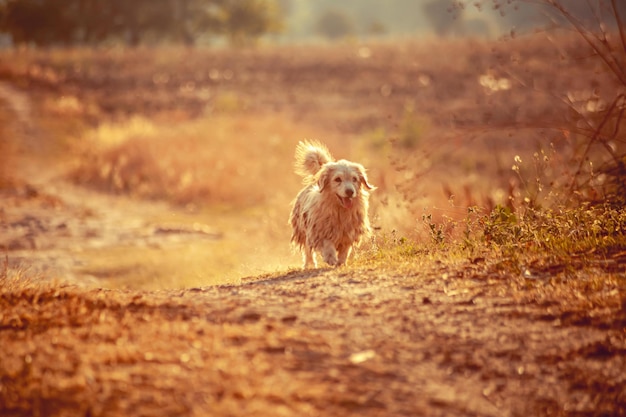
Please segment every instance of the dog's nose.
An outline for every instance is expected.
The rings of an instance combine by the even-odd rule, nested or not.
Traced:
[[[354,193],[354,190],[350,189],[346,189],[345,192],[347,196],[348,197],[352,197]]]

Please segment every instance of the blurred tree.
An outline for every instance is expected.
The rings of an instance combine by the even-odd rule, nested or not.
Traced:
[[[376,20],[369,22],[369,23],[366,27],[366,34],[376,36],[383,35],[387,33],[388,31],[386,27],[382,22],[378,20]]]
[[[457,11],[462,10],[471,5],[476,7],[480,10],[489,9],[496,11],[503,19],[507,28],[523,32],[548,26],[561,27],[566,26],[570,23],[567,15],[583,25],[592,26],[602,23],[605,27],[615,29],[618,23],[616,17],[626,15],[626,0],[588,0],[584,1],[562,0],[455,0],[453,8]]]
[[[423,12],[427,17],[430,24],[438,36],[444,36],[451,33],[455,22],[454,18],[462,18],[463,9],[459,9],[456,14],[456,16],[451,13],[451,7],[450,2],[435,0],[431,0],[423,5]]]
[[[282,25],[283,15],[281,6],[275,0],[229,0],[224,2],[222,9],[222,30],[232,43],[238,45],[249,44],[265,33],[279,33],[282,29]]]
[[[297,16],[308,18],[296,22],[304,30],[313,31],[315,35],[329,36],[320,32],[320,22],[324,20],[330,20],[329,11],[345,15],[341,19],[348,22],[348,32],[338,36],[374,35],[401,33],[405,34],[419,32],[426,24],[423,11],[423,5],[426,0],[343,0],[339,3],[335,0],[293,0],[293,9],[306,11]],[[450,0],[440,0],[441,3],[446,3]]]
[[[334,9],[329,9],[322,13],[319,17],[316,24],[316,32],[321,35],[330,39],[338,39],[355,33],[355,26],[352,20],[348,14],[340,10]]]
[[[72,33],[72,26],[66,8],[71,0],[5,0],[0,3],[0,31],[10,33],[15,43],[32,42],[38,45],[45,45],[51,43],[65,43],[71,41]]]
[[[140,43],[142,35],[148,28],[151,16],[148,0],[135,0],[131,3],[123,0],[109,0],[105,2],[97,0],[64,0],[76,6],[71,16],[71,22],[74,27],[74,42],[87,43],[100,43],[110,39],[123,40],[130,45],[136,45]]]
[[[282,22],[282,14],[276,0],[83,0],[0,0],[0,31],[11,35],[14,43],[30,43],[42,45],[81,43],[94,44],[110,41],[124,42],[134,46],[142,42],[167,40],[192,45],[199,36],[222,34],[233,40],[249,39],[280,30]]]

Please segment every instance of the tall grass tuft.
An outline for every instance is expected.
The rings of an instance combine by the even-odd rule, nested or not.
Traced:
[[[70,178],[77,183],[107,192],[130,195],[142,198],[163,200],[182,205],[200,205],[213,204],[244,207],[264,202],[269,198],[276,197],[272,187],[267,186],[266,181],[296,183],[289,164],[283,163],[292,159],[293,145],[297,137],[292,138],[291,125],[277,118],[260,115],[239,115],[226,113],[198,119],[172,128],[151,125],[147,128],[137,129],[137,123],[133,123],[105,128],[101,126],[88,139],[87,150],[75,169],[70,174]]]

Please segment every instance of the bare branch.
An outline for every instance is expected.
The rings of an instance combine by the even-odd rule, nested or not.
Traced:
[[[626,53],[626,22],[623,21],[619,13],[617,5],[617,0],[611,0],[611,3],[616,21],[620,35],[621,43],[625,53]]]
[[[546,0],[546,2],[558,11],[566,19],[607,65],[622,84],[626,85],[626,75],[622,69],[619,61],[612,52],[610,45],[606,44],[595,34],[585,27],[584,23],[582,22],[573,15],[559,2],[552,0]],[[600,45],[594,41],[594,38],[600,42]]]
[[[609,151],[609,153],[616,162],[618,158],[608,144],[602,138],[601,134],[602,130],[606,124],[610,120],[613,113],[619,102],[624,99],[624,95],[620,94],[612,102],[600,124],[595,130],[594,134],[589,139],[584,151],[581,155],[579,165],[573,177],[572,183],[570,187],[570,192],[573,192],[576,185],[576,179],[581,174],[584,163],[593,145],[599,140]],[[621,109],[620,116],[623,112],[623,109]]]

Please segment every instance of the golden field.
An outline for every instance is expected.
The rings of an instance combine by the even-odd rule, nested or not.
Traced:
[[[170,215],[155,215],[156,222],[203,223],[225,238],[191,254],[178,247],[169,268],[163,268],[164,256],[147,253],[126,254],[130,277],[146,264],[141,259],[158,259],[140,282],[161,268],[170,276],[181,257],[201,270],[183,271],[187,284],[202,283],[207,274],[234,280],[244,276],[299,266],[299,256],[290,249],[287,221],[291,200],[299,189],[299,178],[292,172],[293,152],[299,139],[317,139],[326,143],[337,158],[353,159],[365,165],[377,190],[372,194],[371,213],[378,241],[400,236],[427,243],[434,225],[449,237],[460,235],[453,223],[466,217],[468,207],[488,212],[499,205],[516,209],[529,205],[566,205],[597,190],[568,187],[575,179],[586,131],[579,124],[595,115],[618,85],[577,37],[544,35],[499,41],[425,39],[393,42],[295,46],[263,46],[252,49],[188,49],[180,47],[19,50],[2,51],[1,78],[29,97],[30,109],[15,120],[16,109],[5,109],[1,117],[26,126],[5,135],[3,155],[6,177],[19,177],[23,166],[37,166],[24,175],[29,182],[53,167],[57,178],[103,194],[171,205]],[[82,270],[100,270],[104,252],[99,248]],[[604,159],[601,149],[586,154],[598,167]]]
[[[613,155],[624,156],[623,85],[577,37],[539,35],[504,41],[432,40],[297,46],[263,46],[253,49],[118,48],[0,51],[0,247],[4,256],[0,261],[0,415],[298,416],[518,416],[623,416],[626,409],[626,210],[608,197],[624,197],[623,173]],[[292,169],[295,144],[305,138],[324,141],[336,157],[363,162],[374,185],[370,213],[375,230],[346,267],[301,270],[300,257],[290,247],[287,221],[291,201],[302,185]]]

